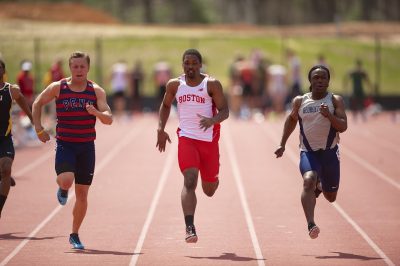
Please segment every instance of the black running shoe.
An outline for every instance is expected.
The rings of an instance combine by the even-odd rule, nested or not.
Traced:
[[[196,232],[196,230],[194,225],[190,225],[186,227],[186,236],[185,241],[188,243],[196,243],[198,239]]]
[[[72,243],[73,249],[84,249],[84,245],[81,242],[77,233],[74,233],[70,234],[70,236],[69,241],[71,245]]]
[[[319,228],[315,223],[311,222],[308,225],[308,229],[310,238],[313,239],[317,238],[319,233],[320,233],[320,229]]]

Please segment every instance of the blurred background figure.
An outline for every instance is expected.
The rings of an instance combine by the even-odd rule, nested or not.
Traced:
[[[64,78],[65,78],[63,67],[63,63],[62,59],[58,58],[57,58],[50,67],[45,73],[43,79],[43,88],[45,88],[53,82],[58,81]],[[55,101],[51,101],[44,109],[45,109],[46,116],[44,116],[44,122],[43,122],[46,128],[50,130],[55,134],[56,116],[56,106]]]
[[[153,79],[155,84],[157,99],[156,111],[159,108],[164,96],[167,82],[172,78],[172,72],[171,67],[169,63],[164,61],[160,61],[155,64],[153,72]]]
[[[269,97],[267,93],[268,75],[268,68],[270,64],[269,60],[262,55],[261,54],[257,61],[255,61],[255,80],[253,97],[253,101],[252,108],[253,118],[257,118],[260,122],[264,117],[264,110],[267,105],[269,101]]]
[[[229,98],[230,112],[238,119],[240,115],[240,111],[242,103],[242,99],[243,89],[241,81],[240,76],[239,68],[241,63],[244,59],[245,58],[241,55],[237,55],[234,59],[229,68],[229,77],[230,81],[229,90]]]
[[[208,59],[204,58],[202,60],[202,66],[200,70],[201,73],[207,74],[208,69],[207,68],[207,60]]]
[[[240,81],[242,89],[242,103],[240,113],[240,117],[243,119],[247,119],[251,118],[251,111],[253,107],[254,91],[256,71],[255,67],[252,61],[248,59],[245,59],[238,62],[238,68]]]
[[[317,55],[317,59],[315,65],[320,65],[324,66],[329,69],[330,73],[330,74],[331,80],[334,75],[334,71],[332,66],[330,66],[324,54],[320,53]]]
[[[274,64],[269,66],[267,72],[268,76],[267,81],[267,91],[271,102],[272,112],[270,115],[274,116],[276,114],[283,114],[285,110],[285,103],[289,93],[288,90],[287,69],[282,65]]]
[[[28,60],[23,60],[21,63],[21,70],[17,76],[17,83],[20,88],[22,94],[23,94],[29,105],[31,107],[34,100],[34,78],[31,72],[32,70],[32,62]]]
[[[317,55],[317,60],[315,64],[316,65],[320,65],[324,66],[330,70],[331,71],[329,64],[328,64],[325,56],[321,53]]]
[[[34,146],[39,144],[37,140],[36,134],[32,126],[28,116],[23,112],[19,106],[14,104],[12,110],[11,114],[13,122],[13,126],[12,130],[13,138],[15,142],[15,147],[19,148],[25,146]],[[33,66],[31,61],[27,60],[23,60],[20,65],[21,69],[17,76],[16,80],[21,92],[25,99],[30,109],[32,108],[32,105],[35,98],[35,92],[34,87],[35,81],[33,76],[32,71]]]
[[[365,87],[366,84],[368,87],[369,95],[372,91],[372,85],[369,78],[368,73],[364,70],[361,59],[355,59],[355,65],[354,69],[350,70],[347,74],[344,79],[344,87],[346,92],[348,92],[349,83],[351,83],[350,95],[350,108],[353,114],[353,117],[356,121],[359,114],[364,122],[367,119],[365,111],[366,105],[372,104],[372,98],[368,99],[366,96]]]
[[[113,113],[116,119],[118,119],[125,115],[126,101],[125,95],[127,91],[129,84],[129,74],[127,65],[124,60],[120,60],[112,66],[110,80],[112,94],[113,108]]]
[[[62,59],[57,58],[51,66],[49,70],[45,73],[44,80],[44,84],[46,88],[50,83],[61,80],[61,79],[65,78],[64,72],[63,69],[63,63]]]
[[[287,101],[289,104],[293,98],[297,96],[302,94],[301,81],[302,81],[301,74],[301,63],[300,59],[297,55],[294,50],[290,49],[287,49],[287,53],[286,51],[288,62],[289,82],[290,82],[289,89],[289,93]]]
[[[141,112],[142,110],[141,94],[143,89],[142,87],[145,76],[141,60],[137,60],[134,64],[134,66],[130,75],[130,108],[131,106],[130,111],[135,112]]]

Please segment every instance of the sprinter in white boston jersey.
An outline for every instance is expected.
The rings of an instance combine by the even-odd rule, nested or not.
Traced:
[[[182,64],[184,74],[177,78],[172,79],[168,82],[163,100],[159,112],[159,121],[156,147],[157,146],[160,152],[165,151],[167,141],[171,142],[168,134],[164,131],[170,112],[172,103],[176,98],[178,111],[179,125],[177,132],[179,141],[178,146],[178,156],[179,166],[184,178],[184,183],[181,195],[181,201],[186,227],[186,234],[185,241],[189,243],[195,243],[198,239],[194,223],[194,216],[197,200],[195,192],[197,185],[198,177],[200,171],[203,191],[209,197],[213,196],[219,184],[219,148],[218,143],[220,132],[220,123],[229,117],[229,111],[226,99],[220,82],[200,72],[202,65],[202,56],[196,49],[188,49],[183,53]]]
[[[329,69],[322,65],[316,65],[310,69],[308,76],[311,85],[310,92],[303,95],[295,97],[292,104],[292,110],[286,119],[280,144],[275,153],[278,158],[282,156],[285,150],[285,146],[289,137],[294,130],[298,120],[300,129],[300,169],[303,180],[303,190],[301,196],[301,201],[308,225],[308,232],[311,239],[317,238],[320,231],[314,220],[314,211],[316,203],[316,199],[322,191],[326,199],[330,202],[335,202],[339,186],[340,176],[339,147],[338,149],[339,135],[347,129],[347,119],[342,97],[328,92],[330,74]]]

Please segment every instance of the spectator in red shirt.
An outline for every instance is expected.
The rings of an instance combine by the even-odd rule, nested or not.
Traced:
[[[32,64],[30,61],[26,60],[21,63],[21,70],[17,77],[17,83],[20,88],[21,92],[26,99],[30,107],[31,107],[34,99],[34,79],[31,73],[32,68]]]

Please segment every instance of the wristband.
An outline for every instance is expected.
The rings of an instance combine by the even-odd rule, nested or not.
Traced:
[[[46,131],[43,129],[37,132],[36,133],[38,136],[44,133]]]

